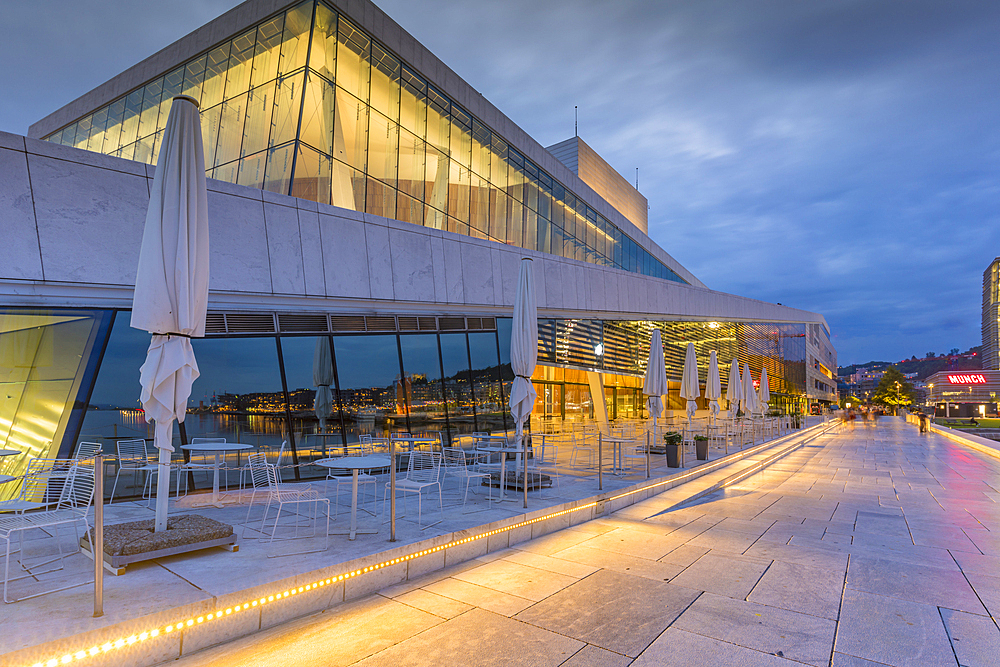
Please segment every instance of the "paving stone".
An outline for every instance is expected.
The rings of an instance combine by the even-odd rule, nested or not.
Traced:
[[[780,657],[671,627],[662,634],[632,663],[632,667],[662,667],[666,665],[673,667],[703,667],[707,665],[716,665],[730,667],[793,667],[796,663]]]
[[[593,538],[586,542],[587,547],[605,550],[655,561],[684,543],[680,538],[669,535],[656,535],[651,533],[621,528]]]
[[[767,653],[775,654],[779,651],[789,659],[822,667],[829,664],[836,627],[834,621],[768,606],[705,593],[675,621],[672,627],[703,635]]]
[[[517,614],[516,619],[631,657],[636,657],[699,596],[699,592],[666,583],[652,582],[648,579],[602,570]]]
[[[671,580],[672,584],[734,598],[745,599],[772,562],[712,551],[700,558]]]
[[[523,565],[507,560],[499,560],[455,574],[454,578],[515,596],[536,601],[544,599],[577,581],[578,578]]]
[[[957,663],[938,610],[935,606],[847,589],[844,596],[834,650],[847,654],[899,667],[916,667],[956,665]]]
[[[829,570],[798,564],[775,561],[766,571],[747,599],[753,602],[836,620],[839,615],[840,603],[843,591],[845,575],[844,570]]]
[[[453,599],[438,595],[429,591],[418,589],[398,596],[393,599],[399,602],[446,619],[452,618],[473,608],[472,606]]]
[[[510,617],[533,604],[531,600],[515,596],[467,582],[452,578],[437,581],[424,588],[430,592],[499,614]]]
[[[948,609],[940,609],[953,648],[960,664],[964,667],[991,667],[997,665],[1000,660],[1000,630],[993,619],[986,617]]]
[[[584,545],[578,545],[555,554],[556,558],[563,559],[595,568],[617,571],[626,574],[643,577],[659,581],[669,581],[685,568],[680,565],[650,560],[589,547]]]
[[[587,645],[564,663],[560,667],[626,667],[634,662],[632,658],[591,645]]]
[[[583,647],[584,643],[509,618],[479,609],[475,609],[397,644],[371,657],[357,663],[357,667],[437,667],[443,665],[461,665],[465,667],[487,667],[499,664],[529,667],[555,667],[562,664]],[[475,651],[474,646],[482,647]]]
[[[853,556],[847,574],[847,587],[854,590],[926,603],[979,614],[987,613],[975,592],[962,573],[953,571],[861,556]]]

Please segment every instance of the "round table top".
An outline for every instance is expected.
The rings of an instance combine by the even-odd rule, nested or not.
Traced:
[[[17,455],[21,453],[19,450],[9,449],[0,449],[0,456],[8,456]]]
[[[253,448],[252,445],[238,443],[222,442],[207,442],[205,443],[195,443],[184,445],[180,448],[190,451],[206,451],[210,452],[233,451],[240,451]]]
[[[391,466],[391,461],[389,457],[378,455],[365,455],[367,456],[333,458],[323,459],[313,462],[316,465],[327,468],[348,469],[365,469],[386,468]]]

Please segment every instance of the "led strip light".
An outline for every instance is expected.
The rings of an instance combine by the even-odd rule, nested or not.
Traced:
[[[172,623],[97,646],[33,664],[25,667],[56,667],[128,647],[141,642],[216,620],[279,601],[292,596],[305,593],[375,571],[383,568],[508,531],[597,506],[599,502],[607,503],[631,495],[669,484],[673,485],[696,474],[700,476],[732,461],[721,460],[701,466],[689,472],[650,484],[641,488],[620,493],[607,498],[520,522],[434,547],[425,549],[369,566],[326,578],[301,586],[287,589],[281,592],[248,600],[207,614]],[[758,448],[745,451],[748,456],[767,443],[763,443]]]

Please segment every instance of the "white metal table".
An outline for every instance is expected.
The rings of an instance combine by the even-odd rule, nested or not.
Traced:
[[[354,540],[357,533],[368,534],[376,534],[378,530],[357,530],[357,517],[359,474],[361,470],[367,470],[391,467],[392,463],[388,456],[374,455],[365,455],[367,456],[346,457],[331,459],[324,459],[314,462],[314,464],[328,469],[351,470],[352,474],[352,491],[351,524],[349,534],[349,540]],[[335,531],[335,534],[344,534],[344,531]]]
[[[233,451],[243,451],[254,448],[250,445],[238,443],[214,442],[208,442],[184,445],[180,448],[190,452],[197,452],[214,453],[214,466],[212,498],[210,504],[222,508],[222,503],[220,502],[219,487],[221,462],[220,455]]]
[[[0,457],[4,457],[18,455],[22,453],[18,450],[8,449],[0,449]],[[0,474],[0,484],[5,483],[12,480],[19,479],[19,476],[15,476],[3,474]]]

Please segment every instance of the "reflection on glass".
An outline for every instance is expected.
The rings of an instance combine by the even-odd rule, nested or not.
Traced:
[[[402,63],[326,2],[305,1],[46,137],[51,141],[149,163],[155,160],[172,97],[181,92],[200,99],[208,171],[214,178],[270,189],[276,180],[260,176],[274,171],[264,150],[299,140],[324,157],[303,153],[307,164],[300,174],[278,169],[296,181],[329,172],[333,184],[308,183],[283,190],[294,195],[417,224],[676,281],[681,278],[575,196],[411,68]],[[235,161],[258,156],[244,165]]]
[[[340,390],[339,399],[342,406],[349,440],[354,440],[359,433],[382,435],[389,430],[407,431],[405,408],[400,410],[397,395],[402,399],[396,335],[334,336],[334,345]]]
[[[106,311],[87,311],[19,309],[0,309],[0,448],[21,451],[20,455],[4,457],[2,473],[15,476],[23,473],[30,458],[51,458],[57,456],[79,390],[82,373],[90,357],[99,327],[111,315]],[[16,496],[20,489],[16,482],[0,485],[0,499],[6,500]]]
[[[403,366],[405,375],[400,385],[401,398],[405,399],[405,405],[398,399],[399,407],[408,410],[410,427],[414,432],[443,431],[446,425],[446,411],[442,393],[440,363],[437,344],[437,336],[433,334],[400,336]]]
[[[471,427],[475,425],[475,415],[472,380],[469,365],[469,353],[465,334],[440,334],[441,359],[444,370],[444,382],[447,412],[450,424],[456,428],[461,424]],[[477,430],[472,427],[467,430]]]
[[[506,400],[500,384],[500,367],[498,355],[496,333],[470,333],[468,337],[471,361],[471,372],[476,412],[477,430],[492,432],[506,430]]]

